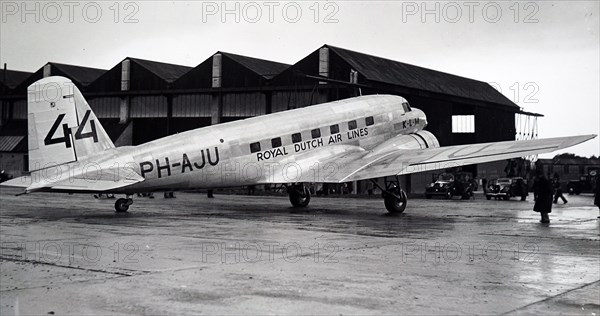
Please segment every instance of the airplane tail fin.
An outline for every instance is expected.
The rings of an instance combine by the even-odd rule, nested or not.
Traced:
[[[81,93],[71,80],[63,77],[54,76],[41,79],[28,87],[28,132],[29,160],[30,172],[80,160],[91,155],[96,155],[105,150],[114,148],[114,145]]]

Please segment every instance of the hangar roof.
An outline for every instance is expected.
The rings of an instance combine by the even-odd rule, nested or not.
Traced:
[[[81,88],[88,85],[106,72],[106,70],[94,68],[63,64],[51,62],[49,62],[45,65],[51,65],[50,71],[52,76],[63,76],[69,78],[77,86]],[[27,87],[36,81],[42,79],[44,74],[44,66],[43,66],[20,83],[13,89],[20,94],[26,94]]]
[[[238,63],[247,68],[266,79],[270,79],[274,77],[289,67],[290,65],[282,63],[261,59],[245,56],[233,54],[225,52],[218,52],[227,56]]]
[[[191,67],[148,60],[130,57],[127,57],[106,72],[86,88],[87,92],[108,92],[121,91],[122,87],[122,71],[123,61],[130,61],[130,83],[129,90],[136,91],[147,91],[168,89],[169,85],[178,78],[193,68]]]
[[[34,73],[28,72],[19,71],[11,70],[6,69],[6,82],[4,82],[4,69],[0,69],[0,82],[8,88],[11,89],[15,88],[17,86],[26,79]]]
[[[170,83],[174,81],[190,70],[192,69],[192,67],[180,65],[166,63],[147,60],[135,58],[128,57],[128,59],[138,64],[167,82]]]
[[[487,83],[442,72],[380,57],[370,55],[328,45],[324,45],[347,62],[357,71],[368,80],[407,87],[427,91],[483,101],[515,107],[519,107]]]
[[[107,70],[94,68],[78,66],[65,64],[55,63],[49,63],[52,67],[57,69],[64,73],[64,75],[73,81],[83,86],[87,86],[88,85],[102,75]],[[53,68],[53,76],[55,70]]]
[[[213,76],[213,59],[215,55],[219,54],[223,56],[221,78],[222,80],[221,87],[234,87],[263,86],[271,79],[286,69],[290,67],[290,65],[262,59],[218,51],[188,72],[180,77],[173,85],[174,88],[183,89],[206,88],[211,88]]]

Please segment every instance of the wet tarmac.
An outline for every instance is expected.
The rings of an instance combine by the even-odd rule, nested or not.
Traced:
[[[488,201],[478,196],[475,201],[411,199],[405,213],[399,216],[388,216],[380,199],[356,198],[314,198],[306,209],[293,209],[286,197],[236,196],[216,195],[216,199],[207,199],[205,195],[178,193],[176,199],[136,198],[128,214],[113,213],[114,200],[94,199],[90,195],[35,194],[17,197],[14,190],[0,190],[0,314],[337,314],[563,314],[600,315],[600,223],[592,195],[567,196],[570,203],[555,205],[549,225],[539,223],[539,215],[531,211],[534,201]]]

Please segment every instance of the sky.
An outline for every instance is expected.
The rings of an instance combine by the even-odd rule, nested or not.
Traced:
[[[0,63],[7,63],[9,69],[34,72],[48,62],[54,62],[109,69],[128,56],[195,67],[216,52],[223,51],[291,64],[295,63],[324,44],[328,44],[488,82],[526,111],[544,114],[538,121],[538,138],[600,133],[600,1],[345,1],[90,1],[2,1],[0,28]],[[600,156],[600,137],[563,151],[585,156]],[[547,159],[557,153],[539,156]]]

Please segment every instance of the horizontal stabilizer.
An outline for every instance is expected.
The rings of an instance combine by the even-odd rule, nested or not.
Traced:
[[[39,191],[55,191],[78,192],[96,192],[117,191],[131,185],[145,180],[131,168],[126,167],[124,168],[104,168],[100,172],[96,170],[93,172],[84,172],[84,170],[74,170],[71,174],[67,173],[62,173],[60,169],[54,168],[34,172],[30,175],[17,178],[1,183],[0,185],[4,187],[10,187],[23,188],[27,194]]]

